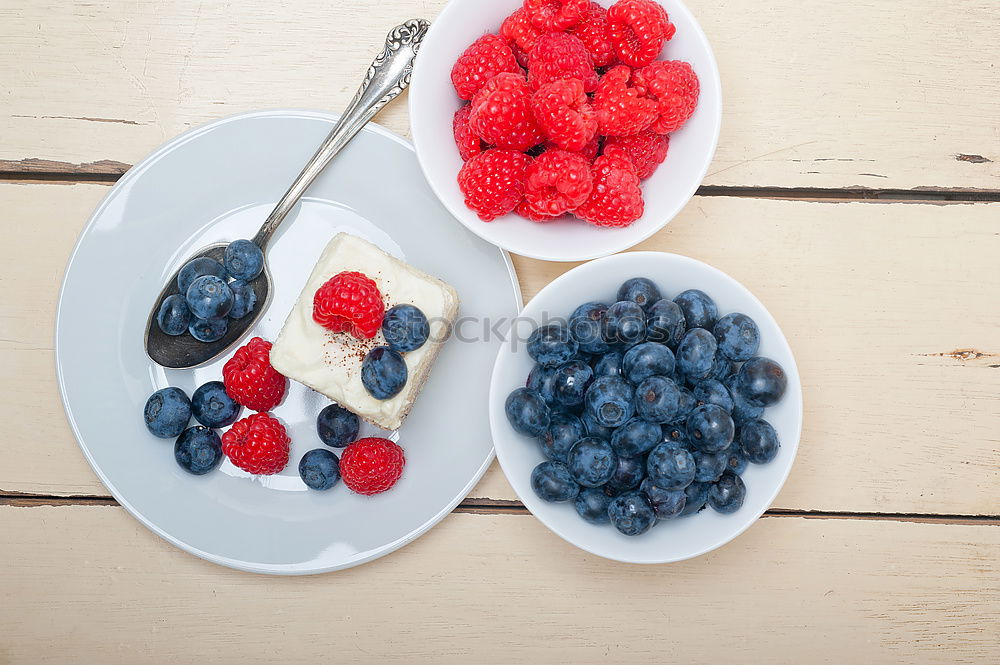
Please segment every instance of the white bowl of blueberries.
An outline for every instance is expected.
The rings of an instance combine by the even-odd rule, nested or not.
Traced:
[[[491,427],[497,455],[506,476],[525,506],[556,534],[580,548],[606,558],[633,563],[664,563],[688,559],[722,546],[743,532],[769,508],[790,472],[801,434],[802,400],[800,380],[792,352],[775,319],[749,290],[717,269],[689,257],[657,252],[632,252],[600,259],[577,267],[550,283],[525,307],[498,356],[493,373],[490,400]]]

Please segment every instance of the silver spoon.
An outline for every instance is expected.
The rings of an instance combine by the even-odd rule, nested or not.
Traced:
[[[179,292],[176,272],[158,297],[148,320],[145,341],[146,354],[156,363],[167,368],[188,369],[204,364],[220,356],[233,346],[252,328],[268,306],[272,292],[272,280],[266,264],[266,251],[268,242],[276,230],[311,184],[327,165],[379,110],[402,93],[409,83],[415,57],[430,24],[424,19],[411,19],[393,29],[387,36],[384,49],[373,61],[358,92],[326,139],[275,207],[252,240],[265,254],[265,264],[261,275],[250,283],[257,297],[255,309],[241,319],[229,320],[228,332],[216,342],[199,342],[188,333],[178,336],[167,335],[159,328],[156,319],[159,308],[165,298]],[[226,244],[216,244],[204,248],[190,256],[183,264],[200,257],[208,257],[222,262]]]

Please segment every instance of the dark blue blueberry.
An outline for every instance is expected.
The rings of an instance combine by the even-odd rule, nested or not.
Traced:
[[[755,419],[741,425],[739,435],[739,445],[749,461],[758,464],[768,463],[774,459],[780,447],[780,442],[777,434],[772,425],[765,420]]]
[[[645,477],[646,471],[645,459],[642,457],[624,457],[618,456],[617,466],[615,471],[611,478],[605,485],[615,494],[637,488]]]
[[[229,317],[233,319],[240,319],[252,312],[257,302],[257,297],[256,293],[251,285],[244,281],[239,280],[230,283],[229,287],[233,294],[234,300],[232,308],[229,313]]]
[[[341,477],[338,457],[328,449],[315,449],[306,453],[301,459],[298,466],[299,475],[308,488],[321,491],[329,490],[337,484]]]
[[[730,313],[718,320],[713,329],[713,333],[717,340],[719,353],[730,360],[740,362],[748,360],[756,354],[760,343],[760,332],[755,322],[747,315],[740,313]]]
[[[741,475],[745,470],[748,464],[748,460],[737,440],[726,450],[727,460],[726,467],[728,471]]]
[[[168,335],[176,336],[186,333],[191,320],[191,314],[184,297],[179,294],[173,294],[163,300],[157,314],[157,323],[161,331]]]
[[[609,481],[617,468],[617,458],[609,442],[593,437],[585,437],[574,444],[567,454],[567,466],[576,482],[584,487],[600,487]]]
[[[701,382],[694,388],[693,395],[698,404],[714,404],[731,413],[733,409],[733,401],[728,389],[718,380],[709,379]]]
[[[692,289],[683,292],[674,298],[674,301],[683,311],[688,329],[697,328],[712,329],[718,317],[718,309],[714,301],[705,293],[696,289]]]
[[[618,351],[611,351],[601,356],[594,366],[594,371],[595,377],[608,376],[621,376],[622,368],[623,354]]]
[[[175,461],[184,470],[194,475],[203,475],[211,471],[221,463],[223,455],[220,437],[217,433],[210,429],[200,426],[195,426],[185,430],[176,440],[174,448]]]
[[[590,411],[585,409],[580,417],[586,430],[587,435],[603,439],[609,441],[613,435],[614,429],[604,426],[597,422],[596,418]]]
[[[385,313],[381,329],[389,347],[399,352],[410,352],[422,347],[430,336],[430,325],[424,313],[418,308],[409,304],[403,304],[392,307]]]
[[[527,436],[538,437],[543,435],[550,425],[550,412],[548,406],[540,394],[527,388],[519,388],[510,393],[505,402],[505,411],[509,422],[516,431]]]
[[[634,394],[636,413],[639,417],[652,423],[661,424],[671,422],[675,417],[680,406],[680,392],[672,380],[661,376],[652,376],[641,382],[637,387]]]
[[[755,357],[744,363],[735,377],[733,388],[751,405],[762,407],[767,407],[775,404],[783,397],[787,384],[787,378],[783,369],[778,363],[770,359],[762,357]]]
[[[647,460],[647,475],[653,484],[661,488],[669,490],[681,490],[688,486],[694,479],[696,471],[695,461],[689,451],[670,443],[661,443],[653,449]]]
[[[408,369],[404,359],[400,353],[386,346],[378,346],[368,352],[362,362],[361,375],[362,384],[371,395],[377,399],[384,400],[390,399],[399,393],[405,387],[408,377]]]
[[[707,378],[723,381],[730,376],[734,375],[738,369],[738,364],[727,359],[717,351],[712,368]]]
[[[527,350],[529,354],[536,362],[547,367],[554,367],[569,361],[576,355],[579,347],[566,325],[559,323],[553,323],[536,329],[529,337],[527,344]]]
[[[645,495],[637,491],[632,491],[617,496],[610,501],[608,508],[608,513],[611,522],[619,532],[627,536],[638,536],[649,530],[654,524],[656,520],[655,514]]]
[[[653,484],[647,477],[640,486],[640,490],[647,498],[658,520],[666,520],[673,519],[681,515],[686,505],[687,497],[685,490],[665,490]]]
[[[625,457],[635,457],[647,453],[662,440],[662,431],[659,425],[640,418],[633,418],[623,425],[615,429],[610,441],[617,455]]]
[[[710,332],[701,328],[694,328],[688,330],[677,349],[676,357],[677,367],[684,375],[687,380],[696,382],[708,377],[713,369],[717,347],[716,341]]]
[[[684,508],[680,514],[680,517],[686,517],[695,514],[704,508],[708,499],[708,495],[711,483],[694,482],[684,490],[686,497],[686,503]]]
[[[229,244],[224,253],[224,265],[229,275],[235,280],[250,281],[261,275],[264,264],[264,258],[262,250],[252,240],[240,239]]]
[[[556,402],[553,390],[553,379],[557,368],[553,367],[547,367],[536,364],[529,374],[527,382],[527,387],[541,395],[547,404],[552,405]]]
[[[575,415],[562,411],[551,412],[549,426],[539,439],[542,450],[546,457],[551,460],[563,462],[567,462],[567,453],[577,441],[587,436],[586,430],[582,421]]]
[[[162,438],[173,438],[179,436],[186,428],[192,414],[192,408],[190,400],[181,388],[169,387],[157,391],[150,396],[145,404],[143,416],[146,426],[153,435]]]
[[[186,302],[193,316],[202,319],[215,319],[227,317],[234,304],[234,296],[232,291],[225,280],[213,275],[205,275],[193,280],[186,293]]]
[[[735,429],[734,423],[729,413],[715,404],[705,404],[698,407],[692,412],[687,421],[686,426],[688,437],[692,444],[698,449],[705,452],[720,452],[728,448],[734,439]]]
[[[668,299],[662,299],[652,305],[647,312],[647,341],[662,343],[674,350],[682,339],[686,331],[687,327],[683,312],[678,304]]]
[[[582,405],[587,390],[593,378],[593,371],[589,364],[580,360],[573,360],[559,366],[552,377],[552,386],[555,404],[560,406],[571,407]]]
[[[536,466],[531,475],[531,485],[538,498],[548,502],[565,502],[575,499],[580,491],[580,487],[575,481],[566,466],[562,462],[547,461]]]
[[[331,404],[321,410],[317,417],[317,432],[320,439],[325,445],[337,448],[343,448],[357,440],[360,428],[360,420],[358,416],[345,408],[337,404]]]
[[[646,342],[634,346],[625,353],[622,363],[622,371],[626,379],[634,384],[638,384],[645,379],[651,376],[658,375],[668,377],[673,374],[675,366],[674,354],[669,348],[661,344],[650,342]]]
[[[189,333],[197,340],[204,343],[214,342],[222,338],[228,332],[228,323],[225,318],[217,319],[207,319],[193,318],[189,326]]]
[[[201,257],[188,262],[178,273],[177,282],[180,294],[186,294],[190,285],[199,277],[207,275],[212,275],[217,277],[224,281],[228,278],[228,274],[223,264],[213,259],[206,257]]]
[[[729,389],[733,402],[733,409],[731,413],[735,424],[739,425],[749,420],[753,420],[762,416],[764,411],[764,407],[755,406],[746,401],[739,393],[735,391],[735,382],[736,376],[731,376],[724,384]]]
[[[604,354],[611,348],[604,340],[602,334],[603,320],[608,307],[605,303],[591,302],[582,305],[575,310],[570,318],[569,325],[571,333],[582,351],[592,354]]]
[[[595,488],[585,488],[580,491],[575,500],[575,508],[580,517],[589,523],[597,525],[607,524],[609,521],[608,508],[611,498],[604,493],[601,489]]]
[[[631,301],[619,301],[609,307],[604,317],[603,334],[604,340],[609,344],[617,344],[628,347],[643,341],[645,337],[646,321],[645,314],[642,307]]]
[[[622,284],[617,293],[617,301],[633,301],[644,309],[648,309],[655,303],[661,299],[661,295],[659,289],[651,280],[641,277],[637,277],[628,280]]]
[[[698,405],[697,401],[694,396],[691,390],[683,387],[679,387],[679,407],[677,412],[673,419],[671,419],[670,423],[678,423],[685,424],[687,418],[690,414]]]
[[[633,391],[632,385],[619,377],[602,377],[593,381],[587,391],[585,397],[586,408],[600,425],[613,428],[621,425],[631,418],[634,412]]]
[[[684,423],[672,423],[674,424],[663,425],[661,441],[675,444],[681,447],[687,448],[691,448],[686,431],[686,427]]]
[[[222,382],[218,381],[214,381],[203,384],[195,391],[191,399],[193,415],[197,421],[209,428],[221,428],[229,426],[237,420],[240,414],[242,407],[228,395]]]
[[[695,461],[696,469],[695,481],[700,482],[715,482],[727,468],[728,457],[728,449],[720,452],[712,453],[707,453],[697,449],[692,452],[692,456]]]
[[[708,504],[719,513],[728,514],[735,512],[743,505],[746,493],[746,487],[741,477],[727,470],[718,481],[711,485],[708,494]]]

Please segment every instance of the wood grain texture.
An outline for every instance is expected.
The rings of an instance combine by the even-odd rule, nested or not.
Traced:
[[[1000,114],[1000,41],[995,39],[996,7],[994,0],[914,1],[906,5],[868,0],[834,3],[817,0],[779,0],[768,5],[765,18],[759,5],[718,0],[691,0],[689,4],[713,44],[723,78],[725,109],[720,147],[705,184],[737,186],[1000,189],[1000,141],[995,120]],[[71,171],[99,160],[132,164],[176,133],[206,121],[241,111],[278,107],[343,108],[388,28],[411,16],[435,17],[445,0],[340,0],[335,3],[297,3],[279,12],[268,0],[222,3],[115,0],[101,3],[74,1],[47,5],[0,4],[0,137],[0,164],[12,169],[27,159],[32,167]],[[402,134],[408,133],[405,103],[395,103],[379,119]]]

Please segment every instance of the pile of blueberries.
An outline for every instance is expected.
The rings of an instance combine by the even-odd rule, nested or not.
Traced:
[[[406,385],[408,378],[408,370],[403,354],[419,349],[426,343],[430,335],[430,323],[421,309],[409,304],[392,306],[385,314],[380,328],[388,345],[375,347],[367,353],[362,363],[361,380],[364,387],[375,399],[388,400],[398,394]]]
[[[258,277],[263,270],[264,258],[261,249],[250,240],[241,239],[229,244],[225,250],[223,264],[209,257],[196,258],[184,265],[177,277],[178,294],[167,296],[160,305],[156,318],[159,329],[167,335],[178,336],[188,332],[199,342],[213,342],[222,338],[228,330],[228,319],[241,319],[254,310],[257,297],[250,282]]]
[[[144,421],[149,432],[160,438],[176,438],[174,450],[175,460],[181,468],[195,475],[204,475],[219,466],[223,457],[220,435],[214,430],[232,425],[239,417],[242,407],[228,395],[222,382],[212,381],[200,386],[190,399],[181,388],[171,387],[158,390],[149,397],[144,408]],[[201,424],[187,427],[192,416]]]
[[[719,317],[716,303],[705,293],[694,288],[667,300],[651,280],[639,277],[622,284],[612,305],[592,301],[577,307],[567,323],[556,322],[537,328],[528,339],[527,353],[536,361],[524,387],[515,390],[506,398],[506,417],[517,432],[535,438],[547,460],[532,470],[531,487],[541,499],[551,502],[573,502],[580,517],[593,524],[612,524],[622,533],[633,537],[646,532],[657,522],[695,514],[708,505],[725,515],[741,508],[747,491],[741,476],[749,463],[763,464],[775,459],[780,443],[774,428],[762,418],[765,408],[780,401],[788,383],[781,365],[757,354],[761,337],[756,323],[741,312]]]

